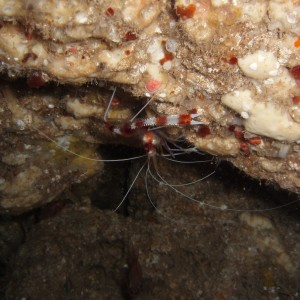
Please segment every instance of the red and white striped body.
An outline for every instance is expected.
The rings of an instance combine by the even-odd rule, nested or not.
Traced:
[[[195,119],[200,116],[200,114],[181,114],[177,115],[164,115],[156,117],[152,117],[144,119],[139,119],[131,124],[132,129],[134,129],[142,127],[165,126],[175,126],[196,125],[200,125],[204,123],[200,122]]]
[[[134,132],[136,130],[141,128],[145,128],[159,126],[179,126],[196,125],[200,125],[204,123],[195,119],[201,115],[199,114],[180,114],[178,115],[164,115],[156,117],[152,117],[143,119],[138,119],[130,123],[126,123],[122,126],[118,126],[110,125],[106,123],[107,128],[113,132],[120,135],[127,135]]]
[[[147,152],[149,156],[155,156],[157,147],[160,143],[160,139],[158,135],[153,131],[148,130],[149,127],[172,126],[182,126],[197,125],[201,125],[204,123],[196,119],[201,115],[196,113],[194,114],[189,114],[167,115],[163,115],[155,117],[151,117],[143,119],[138,119],[130,123],[126,123],[121,126],[110,125],[109,123],[105,122],[105,126],[112,132],[119,135],[126,136],[130,136],[137,133],[141,133],[140,129],[144,129],[143,133],[143,141],[144,147]]]

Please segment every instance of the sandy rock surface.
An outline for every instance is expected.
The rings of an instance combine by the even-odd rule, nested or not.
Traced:
[[[33,227],[27,235],[26,241],[19,249],[10,265],[12,272],[7,281],[5,293],[7,299],[22,299],[22,297],[33,299],[98,299],[151,299],[161,297],[165,299],[189,298],[200,299],[243,299],[248,297],[256,299],[276,299],[276,297],[290,297],[299,298],[299,253],[300,241],[297,234],[299,223],[296,216],[288,210],[273,211],[269,213],[244,212],[230,213],[203,207],[197,209],[189,203],[179,208],[178,198],[172,196],[172,206],[169,199],[157,198],[156,203],[160,211],[164,211],[168,218],[155,211],[143,209],[144,218],[131,207],[131,213],[139,217],[139,221],[86,205],[80,206],[68,205],[54,216],[41,221]],[[247,192],[235,187],[230,198],[245,197],[249,200],[248,207],[254,208],[260,196],[250,198],[251,190],[248,186]],[[220,194],[211,188],[212,193],[206,191],[206,200],[213,201]],[[187,220],[195,224],[184,224]],[[236,200],[228,201],[233,205]],[[215,185],[212,180],[209,185]]]

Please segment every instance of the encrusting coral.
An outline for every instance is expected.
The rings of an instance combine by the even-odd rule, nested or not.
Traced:
[[[202,151],[208,152],[230,161],[240,169],[257,178],[276,182],[283,188],[299,193],[300,185],[300,2],[296,0],[237,0],[165,1],[144,0],[136,1],[85,1],[81,0],[47,1],[2,1],[0,3],[0,70],[10,78],[25,76],[30,90],[21,93],[30,93],[31,105],[30,110],[34,111],[33,125],[51,137],[62,135],[64,130],[74,131],[88,142],[99,140],[106,143],[105,131],[101,120],[105,106],[95,100],[102,91],[97,87],[84,87],[84,93],[93,96],[89,97],[66,93],[63,101],[48,89],[41,97],[38,90],[48,82],[69,83],[77,86],[84,83],[97,83],[99,87],[106,81],[122,90],[129,92],[140,100],[154,98],[149,105],[157,116],[193,112],[197,113],[203,125],[183,129],[186,139]],[[4,83],[1,103],[4,120],[1,124],[2,143],[14,143],[17,138],[10,142],[11,134],[6,133],[9,127],[14,132],[31,132],[31,139],[39,135],[31,126],[26,118],[28,102],[22,101],[10,85]],[[19,151],[17,156],[11,157],[3,150],[2,163],[8,165],[17,157],[22,161],[26,161],[26,151]],[[47,103],[55,108],[43,108],[41,114],[33,105],[36,98],[39,103]],[[137,102],[132,100],[125,109],[128,116]],[[41,178],[33,164],[27,171],[36,174],[30,178]],[[1,186],[8,188],[8,181],[3,174]],[[8,114],[12,118],[8,127]],[[123,137],[117,136],[116,143]],[[88,165],[87,169],[96,167]]]

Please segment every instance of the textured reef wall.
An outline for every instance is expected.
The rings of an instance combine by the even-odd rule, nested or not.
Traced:
[[[300,299],[300,262],[299,207],[300,167],[300,0],[31,0],[0,0],[0,298],[13,299],[239,299]],[[148,160],[142,146],[143,131],[127,137],[126,122],[151,99],[139,117],[156,116],[163,121],[162,115],[194,113],[202,125],[168,127],[153,130],[163,143],[165,138],[188,151],[197,149],[216,155],[216,159],[194,153],[185,155],[188,163],[177,163],[160,155]],[[271,187],[237,173],[225,163],[217,164],[218,160],[226,160],[253,177],[273,183]],[[116,213],[103,209],[115,209],[135,179],[130,195]],[[109,162],[104,159],[115,159],[145,154],[141,160]],[[105,111],[115,86],[116,92],[105,123]],[[123,125],[123,135],[113,134],[111,129]],[[130,155],[122,144],[132,146]],[[195,164],[194,157],[208,162]]]
[[[105,132],[101,119],[106,106],[99,99],[110,98],[99,88],[105,82],[138,97],[116,111],[125,119],[137,102],[153,97],[150,106],[156,115],[197,112],[203,125],[184,129],[185,138],[202,151],[211,153],[229,161],[249,175],[277,183],[283,188],[299,193],[300,185],[300,0],[226,0],[172,1],[138,0],[82,1],[78,0],[46,1],[1,1],[0,3],[0,71],[11,79],[26,76],[28,88],[15,88],[14,84],[3,84],[1,105],[2,163],[10,171],[3,172],[0,183],[6,203],[0,203],[3,208],[10,209],[16,192],[12,187],[18,182],[20,189],[17,194],[24,199],[28,187],[40,187],[34,200],[27,203],[38,205],[47,193],[53,195],[50,184],[55,185],[55,180],[69,184],[98,170],[98,163],[74,162],[82,167],[66,170],[59,167],[60,159],[52,159],[58,150],[49,151],[49,141],[41,136],[36,129],[40,130],[50,137],[63,137],[69,132],[90,144],[89,156],[97,155],[92,146],[94,142],[105,143],[113,138]],[[35,90],[48,82],[67,83],[76,86],[72,91]],[[84,83],[97,83],[98,87],[79,87]],[[52,165],[43,170],[38,161]],[[25,180],[22,188],[22,178],[31,178],[30,184]],[[79,147],[73,146],[72,151],[84,151]],[[43,175],[46,169],[54,176]],[[114,141],[119,142],[123,139],[118,136]],[[16,151],[9,150],[12,144]],[[49,180],[43,182],[43,176]]]

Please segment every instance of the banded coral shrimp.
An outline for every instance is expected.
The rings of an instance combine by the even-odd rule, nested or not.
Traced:
[[[54,164],[48,168],[48,161],[59,160],[63,160],[64,165],[70,165],[74,159],[80,164],[87,162],[109,162],[113,161],[117,163],[103,164],[110,166],[116,165],[117,170],[123,159],[119,158],[123,156],[111,159],[98,159],[94,151],[88,151],[89,145],[96,145],[91,139],[96,139],[100,134],[100,139],[106,132],[112,142],[120,144],[122,140],[126,140],[126,144],[136,144],[138,148],[142,147],[142,138],[148,131],[154,135],[160,143],[154,149],[157,155],[148,160],[154,174],[157,170],[159,174],[166,174],[161,170],[163,166],[161,162],[170,159],[175,159],[167,152],[164,157],[159,149],[164,141],[174,142],[179,145],[177,137],[172,141],[169,130],[181,130],[180,125],[160,127],[162,126],[153,126],[147,131],[147,126],[141,128],[132,130],[133,135],[129,137],[124,134],[113,133],[103,125],[104,111],[108,106],[107,101],[111,95],[111,91],[108,91],[100,100],[91,88],[86,88],[83,94],[79,88],[73,92],[67,91],[60,94],[55,92],[60,88],[56,87],[54,93],[53,86],[49,86],[50,91],[40,89],[23,97],[28,92],[20,87],[20,93],[16,93],[18,89],[14,89],[2,87],[2,91],[9,104],[8,110],[7,108],[2,115],[8,115],[9,110],[13,113],[14,119],[7,120],[10,132],[16,128],[20,128],[21,134],[19,135],[25,143],[23,147],[33,142],[33,147],[28,150],[24,149],[22,155],[30,155],[37,149],[36,156],[41,156],[41,154],[46,154],[44,160],[47,163],[42,167],[49,169],[49,173],[44,174],[43,184],[45,187],[45,179],[49,182],[50,193],[45,189],[46,194],[45,198],[57,192],[58,188],[64,179],[68,180],[72,173],[69,173],[67,167],[63,167],[64,173],[60,172],[60,167]],[[174,184],[173,180],[176,180],[175,170],[179,165],[194,166],[192,159],[192,153],[199,159],[199,154],[193,147],[189,148],[188,144],[183,144],[171,153],[177,158],[186,154],[187,158],[191,163],[187,164],[172,163],[172,168],[171,177],[166,177],[167,181]],[[116,106],[117,109],[113,113],[113,106],[108,109],[108,124],[118,128],[129,129],[124,124],[130,124],[130,122],[124,122],[124,118],[119,116],[119,112],[123,110]],[[24,170],[28,170],[28,167],[35,166],[35,161],[27,160]],[[154,187],[165,187],[168,192],[172,191],[167,185],[155,182]],[[133,101],[132,99],[123,105],[131,110]],[[178,120],[178,114],[168,121],[177,124]],[[180,176],[191,173],[188,168],[180,172]],[[190,194],[196,198],[203,201],[202,195]],[[73,137],[80,146],[73,147],[72,142]],[[86,108],[94,114],[85,117]],[[154,160],[160,160],[159,164],[155,171]],[[140,155],[140,152],[138,155],[143,162],[147,154]],[[196,129],[199,125],[189,125],[191,130]],[[151,175],[149,170],[147,178],[150,186]],[[198,188],[202,193],[210,187]],[[190,199],[185,198],[182,203],[191,203]],[[67,120],[71,121],[67,124],[72,126],[72,128],[64,126]],[[164,118],[158,115],[159,125]],[[70,153],[68,159],[61,153]],[[90,130],[88,136],[86,124],[88,124]],[[87,138],[93,142],[83,143]],[[76,173],[76,164],[71,171]],[[114,121],[115,116],[119,120],[119,124]],[[198,174],[199,179],[205,174]],[[116,179],[113,179],[111,184],[115,184]],[[85,180],[84,175],[78,179]],[[55,185],[49,181],[53,178]],[[150,197],[159,198],[152,195],[150,190]],[[165,129],[168,129],[168,138],[166,139],[167,134]],[[37,151],[39,147],[43,147],[41,151]],[[107,138],[102,144],[108,143]],[[205,168],[199,168],[195,167],[198,171]],[[191,116],[188,113],[181,116]],[[170,148],[176,148],[171,143]],[[200,161],[204,157],[200,154]],[[225,198],[219,206],[223,205]],[[52,138],[53,142],[47,138],[48,137]],[[40,163],[36,166],[40,169]],[[127,176],[121,173],[121,177]],[[148,120],[153,122],[154,118]],[[137,120],[132,122],[138,124]],[[137,103],[141,103],[139,98]],[[69,112],[68,108],[73,108]],[[184,125],[182,130],[188,125]],[[195,201],[195,206],[199,205]],[[130,157],[127,160],[132,161]],[[97,86],[96,90],[100,90]],[[78,110],[74,109],[74,105]],[[173,207],[170,203],[169,207]],[[136,104],[136,107],[141,106]],[[125,97],[121,99],[123,101]]]
[[[119,125],[111,121],[108,116],[112,110],[111,106],[114,100],[114,92],[110,98],[110,103],[106,107],[106,112],[103,117],[103,122],[110,133],[121,138],[131,140],[129,137],[135,136],[137,140],[144,140],[144,146],[146,154],[128,158],[106,159],[97,159],[81,155],[69,149],[48,136],[43,132],[37,128],[36,129],[42,136],[52,142],[58,147],[67,152],[84,160],[107,162],[114,162],[118,163],[148,157],[138,169],[130,181],[130,188],[128,188],[125,196],[130,192],[134,192],[136,184],[141,178],[140,173],[146,172],[144,176],[146,184],[146,196],[143,198],[149,198],[154,208],[159,214],[172,221],[187,224],[198,224],[197,219],[195,222],[190,220],[190,216],[196,211],[203,211],[204,208],[213,209],[222,212],[237,212],[250,211],[255,212],[271,210],[285,206],[286,205],[280,205],[276,207],[264,208],[262,206],[257,209],[252,209],[247,201],[242,202],[238,199],[231,205],[227,204],[228,198],[223,196],[229,193],[225,191],[218,201],[215,199],[208,199],[208,191],[211,191],[213,183],[206,179],[215,172],[216,162],[209,158],[203,159],[203,154],[193,147],[189,146],[184,142],[181,145],[179,140],[170,138],[164,130],[171,127],[176,128],[183,129],[188,126],[191,128],[201,126],[201,120],[196,113],[187,113],[179,115],[165,116],[159,116],[141,119],[136,118],[149,104],[148,100],[144,107],[128,122],[121,121]],[[181,210],[189,207],[189,215],[184,221],[180,221]],[[159,204],[159,199],[162,194],[162,191],[170,200],[168,204]],[[193,154],[198,161],[200,156],[200,163],[207,163],[205,168],[196,167],[196,163],[192,158]],[[165,161],[171,160],[171,172],[163,170]],[[191,168],[186,166],[194,168],[195,177],[185,175],[191,173]],[[210,167],[206,174],[199,172],[199,169],[207,170],[207,164]],[[181,161],[177,158],[182,156],[186,156],[188,161]],[[180,171],[179,182],[175,182],[178,178],[174,174]],[[153,190],[158,190],[159,196],[153,194]],[[115,210],[118,209],[125,199],[124,197]],[[180,199],[177,205],[174,200],[177,196]],[[174,209],[178,211],[174,218],[174,212],[170,211]],[[138,191],[139,197],[145,193]],[[221,189],[214,185],[213,190]],[[165,175],[169,172],[171,175]],[[185,179],[186,183],[182,183]],[[199,184],[203,184],[202,188]]]
[[[22,143],[26,143],[31,155],[35,153],[43,160],[27,159],[26,167],[37,166],[39,171],[42,165],[45,171],[43,183],[46,196],[51,198],[58,193],[60,184],[66,175],[69,179],[73,171],[80,175],[79,180],[84,180],[88,177],[81,173],[85,168],[89,172],[94,169],[94,163],[109,163],[116,162],[117,169],[122,162],[130,161],[148,156],[150,164],[154,164],[154,155],[159,155],[161,151],[156,151],[166,139],[162,130],[156,127],[151,130],[146,129],[148,125],[153,127],[159,122],[153,118],[147,118],[143,120],[148,124],[142,124],[142,119],[131,120],[131,125],[139,126],[140,128],[129,130],[128,123],[122,121],[123,115],[123,108],[114,109],[114,92],[109,105],[102,104],[103,98],[96,97],[91,89],[87,88],[83,90],[79,89],[73,92],[66,88],[57,87],[53,93],[53,86],[46,87],[33,92],[28,91],[24,93],[22,84],[16,91],[5,85],[3,89],[3,97],[9,101],[10,110],[17,116],[9,121],[11,125],[22,131]],[[98,145],[105,133],[108,137],[101,143],[116,143],[120,144],[122,140],[126,140],[127,145],[134,144],[138,148],[143,145],[142,138],[146,138],[144,144],[147,154],[139,154],[135,157],[121,158],[100,158],[90,150],[89,143],[83,142],[87,140],[92,141],[91,145]],[[162,116],[158,119],[161,126],[165,119],[170,124],[178,124],[178,116]],[[191,114],[182,114],[180,123],[188,122],[193,124],[196,120],[191,120]],[[174,157],[180,155],[182,151],[178,148],[172,152]],[[196,149],[185,149],[186,154]],[[85,116],[87,110],[91,112],[88,117]],[[119,126],[115,119],[121,119]],[[107,108],[104,116],[103,106]],[[117,135],[118,127],[122,132]],[[67,167],[75,162],[74,167]],[[164,147],[170,151],[166,143]],[[55,187],[50,181],[56,182]],[[78,173],[75,169],[79,165]],[[94,129],[99,127],[99,132]],[[24,150],[24,156],[28,152]],[[117,181],[112,178],[113,183]],[[87,162],[86,167],[83,162]]]
[[[250,204],[246,201],[242,201],[245,196],[235,202],[229,203],[224,194],[229,198],[229,192],[225,192],[218,201],[211,201],[211,199],[204,198],[205,193],[199,191],[211,189],[204,186],[210,181],[210,176],[215,173],[219,164],[217,159],[205,157],[203,153],[193,147],[189,148],[186,143],[180,146],[178,138],[173,140],[164,133],[163,129],[172,127],[184,129],[188,127],[197,129],[207,129],[207,126],[202,127],[203,123],[199,115],[195,110],[191,113],[167,116],[158,116],[150,118],[135,120],[136,116],[149,104],[151,98],[140,111],[122,128],[108,125],[109,129],[117,134],[125,135],[129,132],[143,129],[138,133],[143,140],[145,150],[148,156],[147,165],[144,176],[147,196],[151,204],[163,217],[172,221],[178,222],[178,218],[175,219],[167,216],[164,212],[157,207],[152,199],[150,192],[154,188],[148,189],[149,181],[153,180],[157,190],[163,186],[166,191],[162,194],[166,195],[172,192],[181,198],[183,203],[187,200],[195,206],[220,211],[235,213],[250,212],[254,213],[259,212],[264,213],[282,208],[290,205],[299,201],[297,196],[287,201],[288,203],[280,205],[272,204],[268,205],[260,204],[256,207],[257,203]],[[184,171],[180,171],[179,182],[176,183],[176,171],[172,172],[168,179],[163,178],[166,174],[165,169],[161,174],[162,165],[162,161],[171,161],[173,170],[179,167]],[[116,209],[118,209],[138,178],[145,164],[140,169],[135,171],[137,175],[131,181],[132,183],[125,196]],[[196,175],[184,179],[185,173],[191,173],[191,168],[185,168],[185,166],[194,166]],[[167,207],[174,207],[174,196]],[[177,159],[177,155],[186,157],[187,161]],[[189,219],[182,222],[188,224],[193,224]],[[198,163],[206,163],[204,168],[199,166]],[[253,195],[253,188],[244,187],[244,189],[252,190]],[[182,191],[181,188],[187,189],[189,186],[190,192],[187,190]],[[199,185],[204,184],[203,189],[195,184]],[[198,190],[198,195],[193,190]],[[238,185],[244,185],[242,181]],[[167,152],[162,152],[163,148]],[[192,157],[193,153],[196,157]],[[199,169],[203,169],[201,173]],[[203,133],[203,130],[198,131]],[[199,161],[199,154],[201,158]]]

